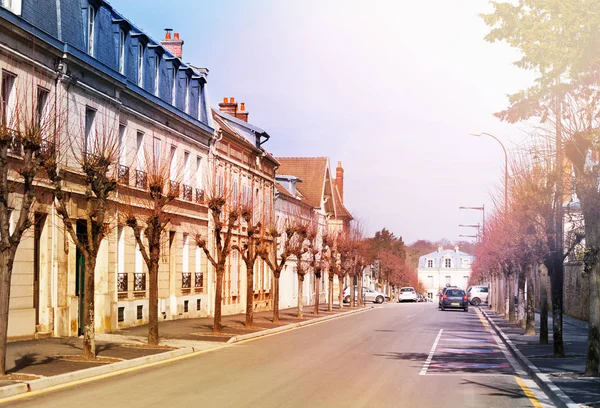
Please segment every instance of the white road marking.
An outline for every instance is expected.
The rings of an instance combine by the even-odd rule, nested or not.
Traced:
[[[442,330],[441,328],[434,342],[427,359],[425,362],[423,367],[420,373],[420,375],[426,375],[427,370],[431,362],[441,336],[443,332],[443,328]]]

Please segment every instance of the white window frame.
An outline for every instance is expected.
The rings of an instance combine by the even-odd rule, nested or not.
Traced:
[[[452,268],[452,259],[450,258],[445,258],[444,261],[444,267],[447,268]]]
[[[22,0],[2,0],[1,5],[13,13],[20,16],[21,14],[22,4]]]
[[[95,23],[97,11],[92,5],[88,5],[88,10],[87,33],[87,40],[88,42],[87,47],[89,55],[94,56],[95,48]]]
[[[153,142],[153,168],[155,172],[159,169],[162,151],[162,141],[159,137],[154,137]]]
[[[169,172],[170,170],[169,176],[170,180],[174,180],[174,176],[178,175],[177,174],[177,148],[175,145],[171,145],[170,156],[170,165]]]
[[[144,143],[144,139],[145,135],[143,131],[139,130],[138,130],[136,135],[137,151],[137,160],[136,166],[137,164],[137,170],[146,171],[145,167],[146,165],[145,160]]]
[[[185,93],[186,91],[185,98],[185,112],[189,114],[190,112],[189,108],[189,104],[190,88],[191,80],[189,75],[186,75],[186,82]]]
[[[160,54],[156,53],[155,53],[154,78],[154,95],[158,97],[159,96],[160,76],[160,66],[161,58]]]
[[[189,151],[184,151],[184,165],[183,184],[190,186],[190,172],[191,171],[190,166],[190,156],[191,156]]]
[[[182,252],[182,272],[185,273],[189,273],[189,238],[188,234],[184,233],[183,235],[182,244],[183,247]]]
[[[174,64],[173,63],[173,68],[172,87],[172,105],[175,106],[176,104],[176,98],[177,94],[176,93],[177,85],[177,81],[178,67]]]
[[[85,127],[84,154],[93,153],[97,145],[96,124],[96,120],[97,110],[91,107],[87,106],[85,108]]]
[[[126,145],[126,140],[127,128],[126,124],[120,123],[119,126],[119,164],[124,165],[126,162],[126,152],[127,154]]]
[[[2,70],[2,80],[0,94],[0,99],[2,104],[1,109],[2,118],[1,119],[6,127],[11,127],[15,124],[12,124],[16,102],[15,92],[16,76],[10,72]]]
[[[143,87],[144,64],[144,58],[145,48],[143,42],[139,41],[138,44],[138,73],[137,84],[139,87]]]
[[[196,163],[196,187],[201,190],[203,187],[203,179],[202,181],[203,173],[203,168],[202,170],[203,163],[202,158],[201,156],[197,156]]]
[[[434,260],[432,259],[427,259],[426,262],[426,267],[429,268],[433,268],[434,266]]]
[[[125,58],[125,50],[126,34],[124,30],[120,29],[119,32],[119,72],[122,74],[126,73],[125,72],[125,66],[124,62]]]

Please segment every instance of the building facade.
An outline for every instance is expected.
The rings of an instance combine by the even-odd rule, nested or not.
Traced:
[[[130,228],[123,223],[122,215],[132,207],[143,211],[147,184],[149,158],[162,154],[169,155],[170,167],[178,194],[168,210],[171,216],[162,251],[159,279],[159,311],[164,319],[206,315],[211,312],[206,260],[190,243],[189,231],[207,232],[208,216],[203,200],[203,180],[214,130],[206,96],[207,70],[193,67],[181,61],[181,40],[167,33],[164,44],[153,39],[102,0],[63,0],[42,3],[32,0],[13,0],[0,6],[0,63],[3,112],[13,116],[20,102],[29,98],[43,116],[52,117],[63,124],[53,143],[60,148],[60,169],[65,175],[65,187],[70,195],[70,213],[77,219],[83,218],[86,210],[85,191],[80,163],[82,155],[93,153],[91,148],[109,140],[118,143],[119,159],[113,169],[119,185],[107,216],[110,233],[100,249],[95,274],[95,329],[100,332],[147,322],[148,302],[147,268],[141,258]],[[41,178],[34,207],[36,226],[24,238],[18,248],[13,275],[9,322],[9,338],[21,338],[47,333],[57,336],[78,335],[82,329],[83,272],[81,255],[64,228],[52,202],[52,190]],[[12,198],[13,214],[19,209],[20,198],[17,192]],[[19,154],[14,150],[10,156],[12,166],[19,166]]]
[[[474,257],[466,253],[460,251],[457,245],[453,250],[449,249],[444,250],[441,245],[437,251],[420,257],[418,267],[418,278],[425,289],[428,297],[433,299],[441,289],[447,286],[455,286],[466,289],[468,284],[469,278]]]

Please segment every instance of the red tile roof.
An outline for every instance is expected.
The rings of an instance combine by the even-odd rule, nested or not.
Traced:
[[[308,204],[315,208],[320,208],[324,190],[325,176],[328,169],[328,159],[325,157],[287,157],[283,158],[275,158],[281,164],[277,170],[277,174],[284,175],[291,175],[299,178],[303,181],[297,184],[297,188],[304,196]]]

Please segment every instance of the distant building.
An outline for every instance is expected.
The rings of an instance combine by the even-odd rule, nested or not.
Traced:
[[[474,260],[473,256],[460,251],[457,245],[454,250],[449,249],[445,250],[440,245],[437,251],[420,257],[418,267],[418,278],[426,290],[428,297],[433,298],[441,288],[448,286],[455,286],[466,289],[471,271],[471,266]]]

